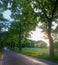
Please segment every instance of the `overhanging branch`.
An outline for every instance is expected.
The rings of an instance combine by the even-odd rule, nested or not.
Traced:
[[[57,7],[58,1],[58,0],[56,0],[54,6],[53,10],[52,11],[52,19],[53,17],[53,16]]]

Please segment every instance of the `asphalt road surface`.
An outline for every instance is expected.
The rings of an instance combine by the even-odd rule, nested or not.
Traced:
[[[28,56],[18,53],[12,52],[14,51],[7,50],[6,49],[2,58],[2,65],[58,65],[58,64],[54,63],[41,59],[39,59]]]

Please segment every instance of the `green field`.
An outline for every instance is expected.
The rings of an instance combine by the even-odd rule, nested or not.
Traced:
[[[57,62],[58,64],[58,50],[55,50],[55,56],[51,57],[49,55],[49,49],[47,48],[23,48],[22,51],[22,53],[27,55],[36,57],[41,58],[55,62]]]
[[[37,56],[45,54],[47,54],[48,56],[49,52],[48,48],[23,48],[22,51],[22,53],[29,54],[27,55]]]

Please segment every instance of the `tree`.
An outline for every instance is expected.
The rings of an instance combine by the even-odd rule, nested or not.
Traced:
[[[50,52],[50,56],[53,56],[54,54],[54,48],[53,43],[53,39],[51,35],[52,31],[52,25],[53,21],[57,20],[58,16],[57,12],[58,14],[58,2],[57,4],[58,1],[56,0],[35,0],[37,1],[33,0],[37,3],[34,4],[34,8],[37,8],[35,9],[39,11],[36,13],[39,18],[39,21],[41,21],[43,25],[41,26],[43,26],[43,30],[46,32],[47,32],[49,40],[49,46]]]
[[[28,5],[27,2],[29,1],[22,1],[18,0],[20,1],[13,1],[12,4],[11,8],[12,14],[11,16],[14,20],[10,27],[14,30],[15,30],[19,37],[18,38],[19,48],[21,51],[21,46],[23,45],[21,45],[23,40],[27,40],[25,39],[29,36],[29,32],[32,30],[34,30],[37,24],[36,20],[35,22],[36,18],[35,19],[34,14],[30,14],[34,11],[33,10],[32,11],[29,3]],[[31,25],[34,24],[33,26]],[[26,6],[27,3],[27,7]],[[15,5],[15,9],[14,7]],[[15,2],[17,3],[14,3]],[[30,10],[31,10],[31,11],[30,12]],[[26,13],[26,11],[27,11],[27,12]],[[31,16],[31,17],[30,18],[30,16]]]
[[[7,27],[5,26],[5,22],[7,22],[7,20],[3,17],[3,13],[5,9],[4,10],[4,6],[1,0],[0,3],[0,49],[1,51],[4,46],[3,41],[4,37],[3,39],[4,36],[2,35],[4,35],[3,30],[3,28]]]
[[[36,45],[36,47],[42,48],[46,48],[47,47],[47,43],[43,42],[45,41],[40,40],[38,41],[37,41],[35,45]]]
[[[23,37],[23,34],[22,34],[24,31],[22,32],[22,28],[21,28],[22,26],[21,27],[19,22],[12,22],[9,29],[9,31],[12,34],[12,37],[16,35],[16,38],[17,38],[17,43],[19,43],[20,45],[19,48],[21,50],[21,44],[20,44],[22,42],[22,40],[24,37]],[[21,29],[20,28],[21,28]],[[22,39],[21,39],[22,38]]]
[[[26,38],[25,47],[29,47],[34,48],[36,43],[36,41],[27,39]]]

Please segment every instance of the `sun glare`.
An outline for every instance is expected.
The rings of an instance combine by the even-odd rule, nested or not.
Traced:
[[[41,29],[40,29],[37,27],[35,31],[31,31],[30,34],[31,34],[31,38],[30,39],[38,41],[39,40],[42,38],[43,33],[41,33]]]
[[[37,41],[40,40],[42,40],[47,43],[47,46],[49,46],[49,40],[44,38],[43,35],[44,37],[44,33],[40,31],[43,31],[37,27],[36,26],[36,30],[35,31],[31,31],[30,34],[31,34],[31,38],[29,38],[29,39]]]

